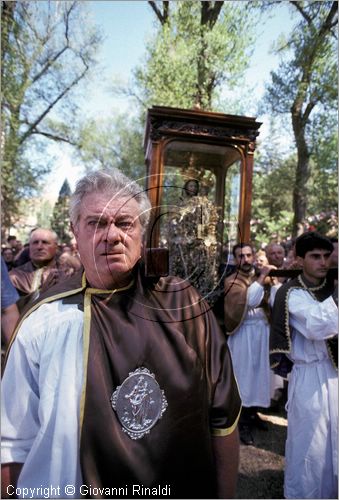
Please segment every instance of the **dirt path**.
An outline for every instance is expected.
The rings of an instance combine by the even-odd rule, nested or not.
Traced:
[[[249,446],[241,445],[240,456],[240,468],[238,481],[237,498],[242,499],[283,499],[283,483],[284,453],[287,427],[286,412],[280,412],[279,414],[269,413],[260,415],[262,419],[267,421],[269,429],[266,431],[257,430],[255,436],[255,446]]]

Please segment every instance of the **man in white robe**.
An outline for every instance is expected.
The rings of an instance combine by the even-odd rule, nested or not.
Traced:
[[[288,415],[288,431],[286,445],[284,492],[285,498],[338,498],[337,456],[338,402],[337,351],[338,318],[337,301],[337,288],[327,275],[333,246],[328,239],[316,233],[305,233],[296,240],[296,252],[299,264],[303,271],[301,275],[285,284],[277,292],[273,312],[270,344],[272,367],[285,374],[287,364],[293,365],[289,380],[287,409]]]
[[[225,296],[224,303],[224,314],[226,330],[228,337],[228,344],[231,354],[234,369],[238,383],[243,406],[239,424],[240,437],[242,442],[247,445],[254,445],[254,428],[258,427],[267,431],[267,424],[258,417],[257,413],[258,407],[266,408],[270,406],[270,379],[269,348],[269,324],[268,320],[270,287],[277,281],[268,277],[270,270],[276,268],[271,265],[266,265],[261,268],[258,275],[256,275],[254,265],[255,254],[250,244],[244,243],[239,243],[232,249],[237,268],[236,272],[226,278],[224,289]]]

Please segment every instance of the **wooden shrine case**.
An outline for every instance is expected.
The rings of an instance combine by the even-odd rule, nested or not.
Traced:
[[[152,220],[148,237],[147,246],[151,248],[159,247],[168,248],[170,267],[169,272],[190,280],[204,295],[217,280],[218,270],[226,252],[238,241],[249,241],[250,232],[253,160],[256,139],[261,123],[250,117],[223,114],[198,110],[187,110],[165,107],[155,106],[148,110],[144,143],[147,172],[147,191],[153,207]]]

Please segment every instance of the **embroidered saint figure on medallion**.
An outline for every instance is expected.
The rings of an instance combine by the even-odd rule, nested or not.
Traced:
[[[164,392],[161,388],[153,375],[147,368],[141,367],[130,373],[124,381],[113,393],[111,399],[112,408],[115,411],[122,426],[122,430],[126,433],[133,439],[139,439],[150,432],[151,429],[163,415],[168,405]]]

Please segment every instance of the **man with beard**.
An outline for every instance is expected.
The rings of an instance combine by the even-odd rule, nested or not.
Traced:
[[[247,243],[239,243],[233,247],[233,253],[237,269],[232,275],[226,277],[224,291],[225,295],[224,304],[224,313],[226,330],[228,337],[228,344],[230,351],[243,405],[242,411],[239,423],[240,437],[244,444],[249,445],[254,443],[254,426],[266,430],[268,425],[260,419],[257,413],[258,407],[270,407],[270,377],[269,354],[269,298],[271,286],[277,282],[267,276],[270,270],[276,268],[271,265],[264,265],[256,276],[254,265],[255,254],[251,245]]]

